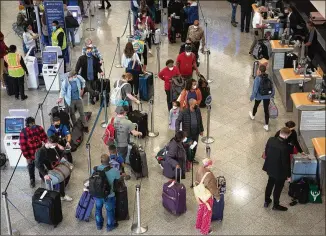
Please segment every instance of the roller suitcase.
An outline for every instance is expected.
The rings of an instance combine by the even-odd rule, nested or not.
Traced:
[[[138,129],[142,134],[142,138],[146,138],[144,137],[148,136],[148,114],[142,111],[136,110],[134,110],[130,112],[129,111],[127,115],[129,120],[133,123],[136,123],[138,127]]]
[[[176,215],[180,215],[186,212],[187,208],[186,207],[186,188],[184,185],[177,181],[169,181],[163,185],[162,201],[163,207],[173,214]],[[180,168],[176,169],[176,173],[175,175],[178,180],[178,176],[179,176],[179,181],[181,178],[181,170]],[[178,175],[178,171],[179,170],[180,174]]]
[[[94,208],[95,200],[88,191],[84,191],[82,194],[82,195],[77,206],[75,217],[79,220],[88,222],[93,208]]]
[[[116,198],[116,208],[115,212],[116,220],[119,221],[125,220],[129,220],[128,200],[128,197],[127,188],[123,179],[123,178],[118,179],[120,180],[115,180],[114,183],[114,190]]]
[[[84,133],[83,129],[84,127],[80,118],[78,118],[76,123],[72,129],[71,134],[71,152],[75,152],[80,145],[83,141]],[[86,121],[90,121],[89,120],[91,116],[92,112],[85,112],[85,115]]]
[[[316,180],[317,178],[317,173],[318,163],[317,159],[313,156],[307,155],[298,154],[294,154],[292,160],[291,167],[292,171],[291,178],[292,182],[295,182],[299,180],[304,177],[307,177]]]
[[[135,175],[136,179],[138,179],[144,177],[148,177],[148,169],[146,153],[142,147],[136,144],[133,144],[130,152],[130,156],[129,159],[132,173]]]
[[[212,215],[211,220],[214,221],[221,221],[223,220],[224,206],[225,204],[224,199],[224,195],[223,193],[220,197],[220,200],[218,201],[214,198],[213,202]]]
[[[139,77],[139,92],[140,100],[145,101],[149,101],[154,95],[153,77],[153,73],[149,72],[145,73],[147,74],[140,74]]]
[[[252,75],[253,79],[255,79],[257,75],[257,71],[259,67],[259,62],[257,59],[255,62],[254,60],[253,66],[253,70]]]
[[[52,225],[55,227],[61,222],[63,218],[62,213],[62,208],[61,204],[60,193],[55,191],[47,190],[43,188],[38,188],[35,192],[32,198],[32,206],[35,220],[39,223],[43,223],[47,224]]]
[[[8,74],[4,73],[3,73],[4,82],[6,87],[7,95],[10,96],[14,95],[15,91],[14,85],[12,80],[13,80]]]

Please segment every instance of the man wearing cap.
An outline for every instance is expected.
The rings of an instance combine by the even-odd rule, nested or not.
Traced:
[[[98,73],[99,73],[103,76],[104,74],[101,68],[101,66],[100,59],[93,55],[92,50],[92,48],[89,44],[86,49],[86,55],[83,55],[79,57],[75,68],[76,73],[79,73],[86,81],[86,87],[84,92],[89,92],[90,94],[90,103],[94,105],[95,103],[94,98],[98,99],[99,98],[98,93],[96,91],[98,87]]]
[[[185,48],[185,52],[182,53],[178,55],[176,62],[178,68],[182,77],[187,79],[192,78],[193,70],[196,70],[196,72],[198,75],[200,74],[197,67],[196,59],[196,55],[193,53],[192,52],[192,48],[190,45],[186,45]]]
[[[128,151],[128,147],[130,135],[130,133],[135,136],[142,136],[142,133],[137,131],[135,128],[135,124],[134,124],[129,120],[126,117],[128,110],[128,106],[117,106],[116,111],[117,115],[114,120],[115,135],[115,139],[118,153],[123,157],[124,161],[126,161],[126,159]]]
[[[84,132],[88,133],[89,131],[87,122],[85,116],[84,111],[84,107],[83,103],[82,96],[84,92],[85,84],[85,80],[73,70],[72,69],[69,73],[68,77],[62,82],[60,95],[59,96],[58,103],[60,103],[64,100],[65,104],[67,104],[73,126],[75,124],[77,120],[75,114],[76,110],[76,108],[79,113],[84,128]]]
[[[33,188],[35,187],[35,154],[37,150],[41,147],[42,147],[42,144],[47,142],[47,136],[44,130],[41,126],[35,124],[35,120],[33,117],[29,117],[25,119],[26,128],[25,126],[25,128],[21,130],[20,135],[19,142],[22,153],[26,159],[28,166],[27,166],[29,174],[30,180],[30,187]]]
[[[59,144],[63,146],[70,147],[71,139],[71,135],[69,130],[67,126],[63,124],[61,124],[60,119],[59,117],[53,117],[53,123],[49,128],[47,132],[48,137],[55,135],[58,136],[59,140]]]
[[[87,48],[91,48],[91,51],[93,55],[99,59],[102,64],[103,62],[103,58],[97,47],[94,45],[93,44],[91,39],[90,38],[86,38],[85,41],[85,46],[83,46],[82,51],[82,55],[86,55]]]

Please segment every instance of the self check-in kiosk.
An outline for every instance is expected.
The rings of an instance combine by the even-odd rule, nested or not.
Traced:
[[[19,138],[21,130],[25,127],[25,120],[28,115],[28,110],[26,109],[17,109],[13,110],[9,110],[10,116],[6,117],[5,118],[5,136],[3,141],[4,143],[5,151],[11,167],[15,167],[18,161],[21,154],[20,144],[19,142]],[[26,167],[27,163],[25,157],[24,158],[23,154],[17,166],[20,167]]]
[[[62,52],[60,47],[56,46],[47,46],[43,52],[42,53],[42,60],[43,66],[42,71],[46,89],[48,92],[49,90],[52,92],[56,91],[60,91],[61,83],[61,81],[64,77],[64,71],[63,58],[59,58],[59,56],[62,56]]]
[[[32,89],[38,89],[39,85],[39,74],[38,61],[36,57],[34,56],[30,56],[30,54],[35,48],[35,46],[33,46],[28,52],[25,57],[24,60],[25,63],[29,74],[26,81],[26,85],[25,88]]]
[[[73,17],[78,21],[79,25],[76,32],[75,33],[75,43],[77,44],[81,43],[81,39],[83,38],[83,29],[82,18],[81,11],[79,6],[67,6],[68,11],[70,11]],[[67,37],[70,37],[70,35],[67,35]]]

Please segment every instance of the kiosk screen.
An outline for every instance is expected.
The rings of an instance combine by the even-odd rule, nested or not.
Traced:
[[[42,60],[43,64],[57,64],[57,52],[51,52],[43,51],[42,56]]]
[[[19,134],[24,127],[24,118],[12,117],[6,117],[5,120],[5,133],[8,134]]]

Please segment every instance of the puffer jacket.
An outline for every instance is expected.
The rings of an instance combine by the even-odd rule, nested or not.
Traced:
[[[204,130],[201,113],[200,109],[198,108],[195,110],[197,119],[197,130],[192,130],[191,127],[191,117],[190,110],[191,109],[187,108],[180,112],[178,119],[176,121],[176,131],[179,131],[181,126],[180,126],[182,123],[182,130],[187,133],[187,137],[191,137],[191,135],[198,135],[202,132],[204,131]]]
[[[188,98],[187,98],[189,91],[184,89],[181,93],[180,98],[180,105],[181,109],[188,108]],[[202,96],[201,92],[199,88],[196,88],[194,92],[196,93],[196,97],[197,105],[199,106],[202,100]]]
[[[202,166],[200,167],[199,167],[196,173],[196,179],[195,177],[196,182],[200,183],[206,172],[211,172],[205,178],[203,183],[204,183],[205,186],[218,201],[220,198],[220,193],[217,180],[214,175],[209,169]]]
[[[166,177],[171,179],[175,179],[175,169],[178,164],[181,168],[182,172],[182,179],[186,178],[185,177],[186,165],[186,156],[187,158],[186,152],[182,144],[182,142],[177,143],[173,137],[167,146],[167,152],[163,166],[164,167],[163,174]]]

